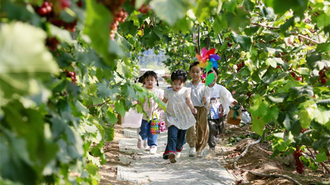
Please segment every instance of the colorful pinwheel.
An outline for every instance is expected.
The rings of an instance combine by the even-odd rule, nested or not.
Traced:
[[[215,53],[215,48],[208,50],[204,47],[202,49],[201,55],[197,54],[196,57],[199,61],[199,62],[198,66],[206,69],[205,73],[207,74],[210,70],[212,67],[217,68],[218,68],[218,64],[217,62],[220,58],[221,57],[216,54]],[[211,74],[206,76],[206,80],[205,85],[208,85],[212,83],[215,77],[214,74]],[[203,81],[203,78],[202,79]]]

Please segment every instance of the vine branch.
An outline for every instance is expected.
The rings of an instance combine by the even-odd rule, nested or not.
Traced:
[[[325,170],[329,173],[330,173],[330,169],[322,162],[320,162],[320,163]],[[316,158],[313,154],[313,153],[310,149],[306,147],[309,152],[310,152],[312,158],[313,156],[314,160]]]
[[[268,177],[274,177],[276,178],[281,177],[290,180],[296,184],[297,185],[303,185],[291,177],[286,175],[276,174],[267,174],[256,172],[255,172],[251,170],[244,169],[237,167],[237,164],[238,160],[245,156],[250,146],[257,144],[262,140],[260,139],[258,139],[258,140],[248,144],[245,149],[243,153],[236,158],[234,162],[234,169],[238,170],[247,171],[247,172],[257,176]]]
[[[299,37],[303,38],[312,42],[316,44],[322,44],[322,42],[317,41],[310,38],[301,34],[293,33],[293,32],[290,34],[297,35]],[[258,23],[252,23],[252,25],[254,25],[262,27],[269,29],[275,30],[276,29],[280,29],[280,27],[274,27],[265,25]]]
[[[103,106],[105,104],[111,101],[109,100],[108,100],[104,102],[99,104],[91,105],[87,107],[89,109],[93,107]]]

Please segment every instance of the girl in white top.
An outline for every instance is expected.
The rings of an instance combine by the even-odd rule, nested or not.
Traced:
[[[210,107],[208,116],[209,132],[209,136],[208,143],[210,148],[210,152],[208,157],[214,157],[215,155],[216,138],[219,134],[224,132],[224,126],[226,119],[226,117],[230,110],[231,105],[235,106],[238,102],[233,98],[231,93],[223,86],[216,83],[218,75],[218,70],[215,68],[213,66],[209,72],[209,74],[214,73],[215,77],[212,83],[208,85],[206,89],[209,96],[207,97],[207,101]]]
[[[186,142],[186,135],[187,129],[194,125],[196,121],[192,113],[197,114],[197,109],[193,105],[191,101],[190,94],[190,88],[184,87],[184,84],[187,79],[187,75],[185,71],[180,69],[175,71],[171,74],[172,88],[167,89],[165,92],[163,101],[167,104],[165,115],[165,122],[168,128],[168,136],[167,145],[163,157],[165,159],[169,159],[171,163],[175,163],[177,158],[179,157],[184,145]]]
[[[157,139],[158,135],[152,135],[150,131],[151,127],[151,123],[154,118],[153,116],[158,107],[158,104],[152,98],[144,101],[143,108],[147,115],[143,115],[143,118],[139,133],[139,137],[137,146],[140,148],[150,149],[150,153],[152,154],[156,154],[157,150]],[[161,99],[163,99],[163,90],[162,90],[155,87],[154,86],[156,82],[158,87],[157,74],[153,71],[147,71],[139,78],[139,82],[143,83],[143,86],[150,91],[154,92],[157,97]]]

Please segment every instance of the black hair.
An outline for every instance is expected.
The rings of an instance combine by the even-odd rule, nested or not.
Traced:
[[[154,71],[146,71],[142,76],[138,78],[138,82],[143,83],[144,83],[144,80],[150,76],[155,78],[157,83],[156,85],[159,86],[158,82],[157,75]]]
[[[187,78],[187,74],[184,70],[180,69],[177,70],[176,69],[173,73],[172,71],[171,78],[172,82],[175,80],[179,80],[184,83],[186,82]]]
[[[214,67],[212,67],[208,73],[209,74],[213,72],[215,72],[217,75],[218,77],[219,71]]]
[[[190,65],[189,70],[190,71],[192,67],[197,66],[198,66],[199,62],[194,62]]]

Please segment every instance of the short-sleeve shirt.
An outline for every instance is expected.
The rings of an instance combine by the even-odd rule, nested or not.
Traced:
[[[191,92],[190,88],[184,87],[178,91],[175,91],[171,88],[165,90],[164,97],[168,100],[166,108],[165,116],[165,120],[167,127],[169,127],[173,125],[179,129],[182,130],[186,130],[192,126],[196,123],[196,121],[189,107],[186,102],[186,98]]]
[[[209,95],[205,94],[208,92],[204,92],[206,88],[204,83],[203,83],[200,81],[197,85],[193,85],[192,81],[191,83],[190,81],[186,86],[186,87],[191,88],[191,98],[193,105],[197,107],[201,107],[204,106],[202,99],[204,95],[206,97]]]

